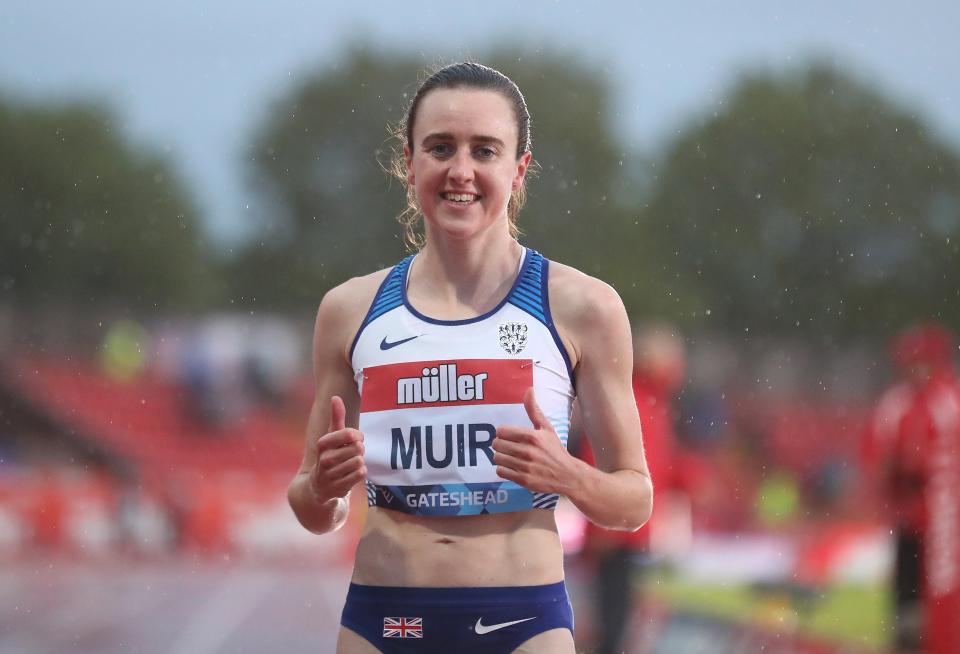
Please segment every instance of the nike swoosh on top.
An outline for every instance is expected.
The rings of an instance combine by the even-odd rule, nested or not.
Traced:
[[[534,617],[496,624],[490,625],[482,625],[482,618],[478,619],[474,629],[477,634],[481,635],[503,628],[531,620],[535,619],[536,615]]]
[[[383,339],[380,345],[380,350],[387,350],[400,345],[407,342],[415,339],[419,337],[419,334],[407,338],[392,342],[388,343],[386,335]]]

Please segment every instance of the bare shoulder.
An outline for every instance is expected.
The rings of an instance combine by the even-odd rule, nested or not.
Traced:
[[[352,278],[329,290],[321,300],[316,319],[315,347],[321,339],[330,343],[335,343],[345,352],[364,319],[378,289],[391,269],[387,268],[367,275]]]
[[[572,267],[551,261],[549,271],[549,290],[551,312],[557,326],[575,334],[590,330],[609,328],[612,323],[623,323],[627,321],[626,313],[622,300],[614,288],[601,280],[586,274]]]
[[[329,290],[324,296],[321,302],[321,311],[325,308],[335,311],[341,314],[351,315],[357,313],[365,313],[373,299],[379,287],[392,268],[386,268],[367,275],[352,278]]]

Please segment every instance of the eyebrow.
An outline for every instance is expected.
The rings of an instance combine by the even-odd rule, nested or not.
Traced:
[[[455,138],[453,134],[448,132],[429,133],[422,141],[421,146],[433,140],[451,140]],[[484,135],[478,135],[470,138],[470,142],[485,143],[491,143],[504,147],[504,142],[500,139],[496,137]]]

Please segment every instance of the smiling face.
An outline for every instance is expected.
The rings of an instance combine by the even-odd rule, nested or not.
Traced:
[[[428,237],[438,231],[457,239],[464,239],[492,228],[509,232],[507,208],[511,193],[521,187],[532,154],[525,152],[517,159],[518,135],[517,121],[509,101],[497,91],[465,88],[435,89],[424,96],[417,110],[412,136],[412,153],[409,146],[404,147],[408,182],[414,187],[419,205],[425,217]]]

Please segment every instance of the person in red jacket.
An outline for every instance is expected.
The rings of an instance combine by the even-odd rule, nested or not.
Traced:
[[[683,341],[673,329],[658,324],[635,331],[633,388],[643,432],[645,453],[652,479],[658,492],[675,487],[677,478],[674,468],[675,428],[674,397],[682,385],[685,371],[685,355]],[[632,590],[636,572],[649,552],[650,540],[649,525],[634,532],[610,531],[588,522],[583,553],[595,566],[595,631],[599,640],[597,654],[621,652],[622,643],[635,602],[635,595]],[[593,455],[584,437],[581,451],[584,459],[592,463]],[[650,521],[657,520],[656,505]]]
[[[889,512],[897,534],[894,577],[895,645],[899,652],[921,651],[933,654],[960,652],[960,631],[956,617],[960,614],[960,518],[956,498],[960,496],[960,384],[953,358],[956,348],[952,333],[936,323],[920,323],[903,332],[892,342],[891,355],[903,379],[884,393],[874,411],[868,435],[868,459],[872,464],[883,509]]]

